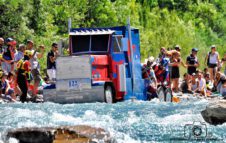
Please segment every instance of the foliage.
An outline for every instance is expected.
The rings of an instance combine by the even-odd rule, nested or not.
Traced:
[[[146,58],[149,55],[158,56],[159,48],[162,47],[172,48],[178,43],[182,48],[182,57],[185,61],[187,55],[189,55],[191,48],[196,47],[200,49],[200,51],[198,55],[201,62],[203,63],[204,57],[209,49],[210,45],[214,44],[218,46],[218,50],[221,56],[226,52],[226,5],[225,0],[126,0],[78,0],[74,1],[70,0],[33,0],[29,1],[23,0],[0,0],[0,11],[1,15],[0,20],[0,36],[5,38],[8,37],[15,37],[20,43],[32,38],[35,41],[36,47],[40,44],[44,44],[48,50],[52,42],[67,38],[68,27],[67,24],[68,18],[72,18],[72,27],[103,27],[110,26],[125,25],[128,17],[130,17],[131,25],[140,29],[141,37],[141,47],[142,59]],[[41,61],[43,70],[45,67],[45,57]]]

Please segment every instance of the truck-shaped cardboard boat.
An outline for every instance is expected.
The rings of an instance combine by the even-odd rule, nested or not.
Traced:
[[[48,101],[60,103],[73,103],[96,102],[103,102],[112,103],[118,101],[131,99],[144,100],[148,100],[147,91],[148,82],[144,79],[142,79],[141,63],[139,30],[134,28],[130,28],[130,26],[120,26],[122,27],[99,28],[84,28],[70,29],[69,36],[69,42],[70,56],[61,56],[56,59],[56,84],[55,88],[44,88],[44,101]]]

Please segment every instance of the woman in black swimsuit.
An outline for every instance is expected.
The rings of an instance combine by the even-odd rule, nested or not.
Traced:
[[[178,92],[179,90],[179,82],[180,74],[179,67],[181,63],[180,52],[174,52],[172,55],[171,59],[170,60],[170,64],[169,64],[171,67],[171,77],[172,85],[172,89],[174,92]]]

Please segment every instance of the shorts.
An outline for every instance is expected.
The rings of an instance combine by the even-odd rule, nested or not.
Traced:
[[[14,90],[10,88],[9,87],[7,95],[10,95],[14,93]]]
[[[190,75],[193,75],[191,74],[196,73],[196,68],[194,67],[188,67],[187,73]]]
[[[41,81],[41,77],[40,73],[38,69],[32,69],[31,73],[33,78],[34,82],[40,82]]]
[[[181,78],[180,77],[179,67],[172,67],[171,72],[171,79]]]
[[[226,77],[226,69],[225,67],[224,74]]]
[[[9,64],[5,62],[2,62],[2,70],[8,73],[11,72],[12,66],[12,64]]]
[[[47,69],[47,73],[49,77],[50,80],[55,80],[56,78],[56,69]]]
[[[210,64],[209,63],[208,68],[216,68],[217,66],[217,64]]]

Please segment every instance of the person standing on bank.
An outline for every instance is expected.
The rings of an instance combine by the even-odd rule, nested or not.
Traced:
[[[188,72],[189,76],[193,76],[191,75],[196,72],[197,67],[199,67],[199,64],[197,56],[198,49],[197,48],[193,48],[191,52],[190,56],[188,56],[186,61],[187,69],[187,74]]]
[[[28,40],[27,43],[27,50],[30,50],[32,53],[33,54],[30,60],[29,59],[31,66],[31,72],[34,82],[34,87],[32,91],[32,95],[34,99],[35,98],[37,93],[36,92],[41,80],[40,67],[38,60],[39,58],[40,60],[43,56],[44,52],[44,46],[39,46],[40,50],[40,53],[33,49],[33,46],[34,44],[32,40]]]
[[[171,66],[171,75],[170,73],[172,83],[171,87],[173,92],[177,93],[179,90],[179,84],[180,72],[179,67],[182,62],[181,61],[180,52],[176,51],[178,52],[174,52],[171,57],[170,61],[169,66]]]
[[[15,40],[11,38],[7,38],[7,41],[6,39],[7,46],[3,53],[2,66],[2,70],[8,73],[13,71],[14,67],[14,59],[15,49],[14,49],[16,45],[16,41]]]
[[[56,79],[56,59],[58,55],[58,44],[56,43],[52,43],[52,49],[48,52],[47,57],[47,73],[49,77],[50,82],[51,81],[55,81]]]
[[[216,46],[214,45],[211,46],[211,51],[209,52],[208,53],[205,60],[205,63],[207,63],[209,74],[210,72],[210,78],[212,81],[213,82],[215,78],[215,76],[217,72],[218,67],[220,63],[220,59],[219,54],[216,50]]]
[[[16,82],[18,85],[22,93],[22,95],[20,97],[20,101],[22,102],[26,102],[27,100],[27,95],[29,84],[29,83],[31,79],[30,70],[31,72],[31,65],[29,61],[31,57],[32,59],[33,54],[30,50],[26,50],[24,53],[24,58],[18,61],[17,64],[17,77]]]

